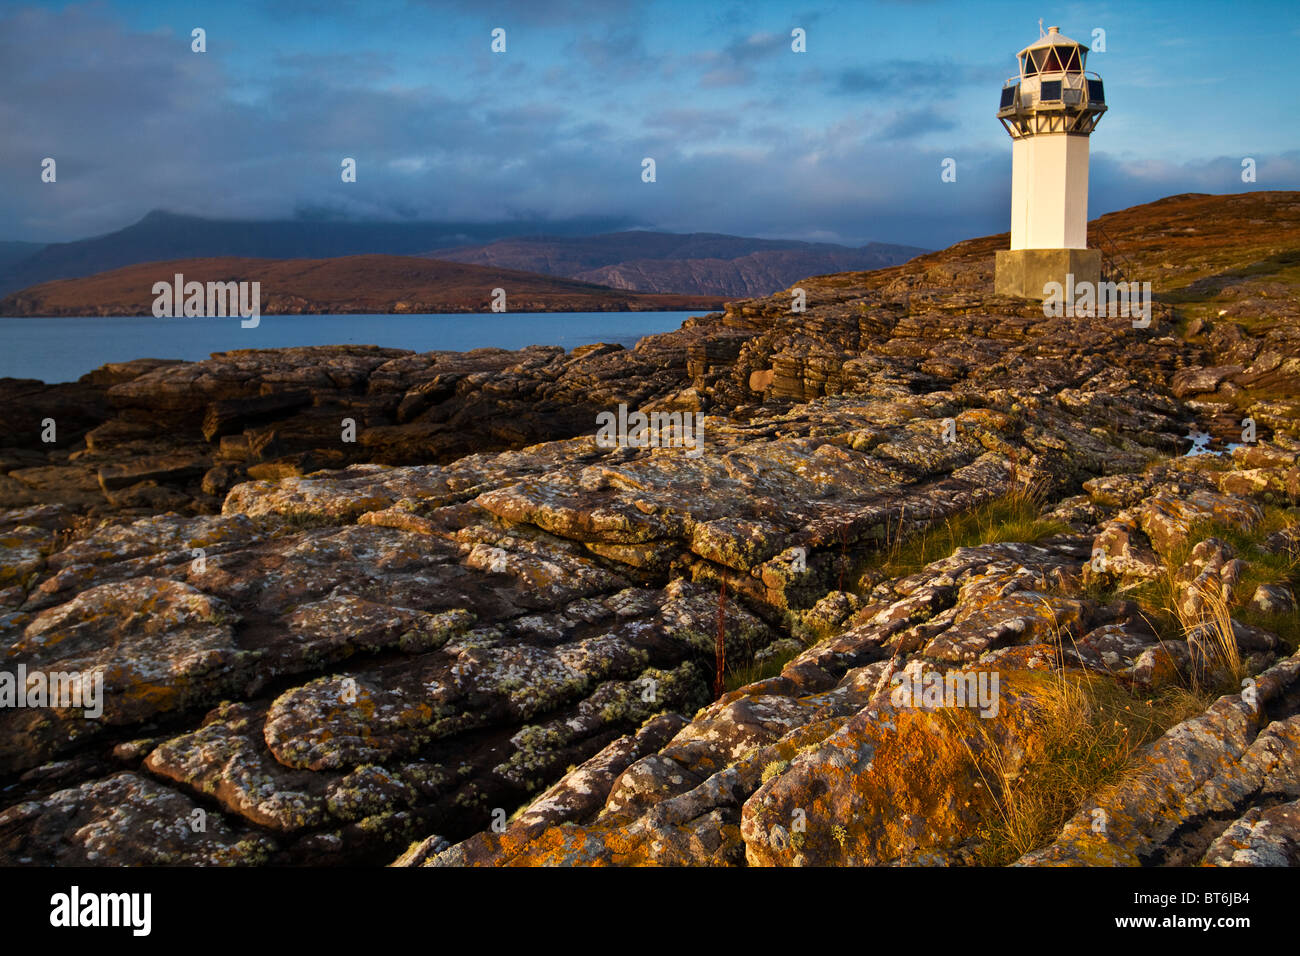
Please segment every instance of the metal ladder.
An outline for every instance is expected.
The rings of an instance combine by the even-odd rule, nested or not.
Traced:
[[[1090,226],[1090,231],[1097,239],[1097,249],[1101,253],[1102,263],[1102,281],[1118,282],[1124,280],[1126,275],[1132,275],[1134,271],[1132,263],[1123,255],[1104,229],[1099,223],[1095,222]]]

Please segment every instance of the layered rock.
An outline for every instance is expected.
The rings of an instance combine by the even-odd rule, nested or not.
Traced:
[[[1121,319],[1046,319],[1038,306],[986,295],[994,241],[976,240],[893,269],[804,280],[808,311],[792,314],[789,295],[742,301],[636,346],[421,354],[369,347],[226,352],[202,363],[125,363],[34,399],[35,414],[83,403],[49,449],[28,421],[0,448],[0,671],[79,675],[81,689],[100,681],[102,705],[0,708],[0,860],[19,863],[733,864],[750,865],[967,863],[982,860],[1003,792],[987,768],[1012,777],[1044,758],[1041,725],[1055,687],[1100,680],[1139,701],[1172,686],[1218,687],[1231,663],[1249,683],[1153,739],[1134,766],[1022,863],[1255,863],[1295,857],[1294,725],[1300,705],[1292,617],[1300,441],[1285,408],[1296,354],[1291,294],[1276,296],[1278,321],[1263,321],[1267,273],[1167,275],[1193,287],[1184,302],[1157,303],[1151,329]],[[690,415],[658,448],[596,442],[597,415],[619,407]],[[1033,498],[1038,519],[944,546],[943,534],[975,509]],[[1246,412],[1257,432],[1229,455],[1182,458],[1193,425],[1239,443]],[[1178,311],[1231,293],[1242,323]],[[938,544],[907,571],[886,570],[927,529]],[[1140,603],[1167,587],[1165,618]],[[1229,200],[1236,212],[1278,199]],[[978,706],[943,697],[966,687]],[[1270,215],[1296,217],[1294,196]]]

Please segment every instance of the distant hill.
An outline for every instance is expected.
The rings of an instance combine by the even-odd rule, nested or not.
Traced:
[[[17,264],[33,256],[46,247],[39,243],[12,241],[0,241],[0,294],[6,287],[6,283],[10,281],[10,273]]]
[[[496,268],[404,256],[366,255],[319,259],[202,258],[138,264],[82,278],[56,280],[30,287],[0,300],[0,315],[17,316],[111,315],[152,315],[153,285],[181,273],[187,281],[256,281],[261,283],[261,314],[488,312],[494,288],[506,289],[506,311],[631,311],[676,310],[705,312],[722,308],[722,297],[643,294],[610,288],[583,281]]]
[[[275,258],[322,258],[367,254],[414,255],[435,248],[485,242],[513,235],[534,235],[542,232],[584,235],[627,225],[627,221],[610,218],[590,218],[541,222],[526,221],[486,223],[444,222],[362,222],[297,220],[275,221],[223,220],[153,211],[134,224],[103,236],[42,246],[31,244],[25,256],[15,258],[6,269],[0,250],[0,294],[54,279],[87,276],[133,264],[192,258],[239,257]]]
[[[318,259],[357,255],[418,255],[450,261],[577,279],[632,291],[738,297],[769,295],[808,275],[874,269],[899,264],[927,250],[873,242],[861,248],[793,240],[766,240],[715,234],[677,234],[639,230],[615,231],[629,223],[611,218],[481,223],[220,220],[155,211],[129,226],[106,235],[56,244],[0,243],[0,295],[56,279],[85,277],[135,264],[199,258]]]
[[[426,255],[444,260],[515,269],[586,280],[618,288],[647,292],[671,292],[746,297],[770,295],[809,275],[848,271],[863,271],[897,265],[929,250],[874,242],[858,248],[839,245],[788,240],[764,240],[709,233],[679,234],[645,231],[626,231],[594,236],[564,236],[512,237],[483,245],[433,250]]]

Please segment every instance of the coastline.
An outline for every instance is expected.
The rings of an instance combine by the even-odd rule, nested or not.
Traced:
[[[64,387],[4,381],[0,453],[0,626],[25,674],[104,674],[92,708],[0,707],[0,859],[42,865],[95,862],[106,846],[118,863],[290,865],[782,865],[1219,864],[1275,852],[1254,823],[1290,824],[1272,795],[1295,783],[1278,747],[1294,749],[1300,693],[1295,571],[1300,549],[1300,308],[1288,261],[1239,246],[1229,229],[1257,199],[1187,197],[1117,214],[1108,225],[1156,289],[1148,327],[1122,316],[1050,317],[1040,303],[991,295],[994,236],[889,269],[806,279],[807,312],[793,314],[787,294],[740,301],[637,343],[430,354],[368,346],[236,350],[196,363],[119,362]],[[1038,789],[1060,778],[1055,734],[1085,738],[1126,770],[1040,821],[1027,848],[1000,836],[1007,790],[984,785],[994,771]],[[630,441],[622,408],[690,424],[692,445]],[[1188,204],[1199,218],[1198,255],[1179,257],[1157,243]],[[1185,455],[1190,424],[1236,446],[1229,455]],[[1277,231],[1295,233],[1296,194],[1270,196]],[[209,815],[202,833],[175,826],[199,808]],[[1202,811],[1208,787],[1223,800],[1211,821]]]

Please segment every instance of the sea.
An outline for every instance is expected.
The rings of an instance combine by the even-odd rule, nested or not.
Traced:
[[[48,383],[70,382],[104,364],[142,358],[201,360],[218,351],[324,345],[365,344],[424,352],[438,350],[466,351],[487,346],[515,350],[531,345],[561,346],[567,350],[601,341],[631,347],[643,336],[676,330],[693,312],[571,312],[549,313],[262,315],[256,328],[242,328],[240,318],[81,317],[22,318],[0,317],[0,377],[38,379]]]

